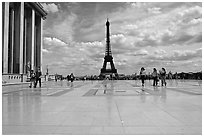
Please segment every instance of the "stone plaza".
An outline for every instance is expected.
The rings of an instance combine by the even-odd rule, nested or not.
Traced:
[[[193,80],[177,80],[167,81],[167,87],[152,87],[152,81],[147,79],[144,87],[141,86],[141,81],[127,80],[106,80],[102,81],[74,81],[73,83],[66,81],[48,81],[43,83],[41,88],[28,88],[29,84],[2,85],[2,133],[5,135],[16,135],[20,134],[33,135],[60,135],[64,134],[71,135],[113,135],[174,135],[202,135],[202,85],[201,81]]]

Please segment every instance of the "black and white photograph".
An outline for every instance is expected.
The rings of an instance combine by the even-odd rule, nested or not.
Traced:
[[[15,2],[5,1],[1,3],[2,27],[2,53],[2,98],[2,135],[202,135],[202,2],[187,1],[177,2],[138,2],[112,1],[108,2],[98,1],[63,1],[27,2],[21,1]]]

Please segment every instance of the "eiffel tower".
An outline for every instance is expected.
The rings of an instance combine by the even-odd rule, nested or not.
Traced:
[[[110,75],[114,74],[117,75],[117,68],[116,70],[113,62],[113,59],[111,51],[110,42],[110,35],[109,28],[110,24],[108,20],[108,18],[106,24],[107,29],[106,40],[106,48],[104,60],[103,66],[101,70],[101,74],[99,75]],[[110,63],[111,69],[106,69],[107,63],[108,62]]]

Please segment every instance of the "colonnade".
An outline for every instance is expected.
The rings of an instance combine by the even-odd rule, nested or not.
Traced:
[[[40,3],[34,2],[2,2],[2,26],[3,24],[2,31],[2,74],[26,74],[29,69],[35,70],[38,66],[42,69],[42,54],[43,42],[42,38],[43,28],[43,21],[47,13],[43,9]]]

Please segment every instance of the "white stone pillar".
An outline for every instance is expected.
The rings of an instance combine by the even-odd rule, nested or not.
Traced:
[[[40,61],[41,71],[43,71],[43,67],[42,69],[43,65],[43,61],[42,57],[43,59],[42,55],[43,43],[43,19],[41,17],[41,31],[40,29],[41,37],[41,42],[40,55]]]
[[[8,42],[9,38],[8,40],[9,34],[9,2],[5,2],[4,5],[4,12],[3,19],[4,17],[3,22],[4,20],[3,24],[4,23],[3,29],[2,27],[4,33],[3,34],[3,50],[2,48],[3,52],[3,73],[8,73]]]
[[[31,69],[34,70],[34,60],[35,54],[34,56],[35,44],[35,12],[32,8],[32,20],[31,23],[32,21],[31,25],[32,27],[31,34],[32,32],[31,38],[32,36],[31,45]]]
[[[20,37],[19,35],[20,43],[20,50],[19,65],[19,73],[22,74],[23,74],[23,67],[24,69],[23,62],[23,46],[24,38],[23,40],[24,34],[23,36],[24,32],[23,34],[24,30],[24,2],[21,2],[19,10],[20,10]]]

